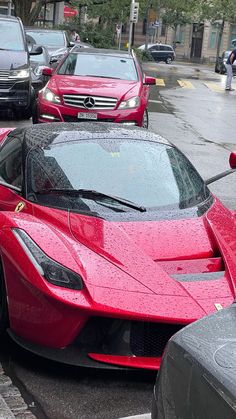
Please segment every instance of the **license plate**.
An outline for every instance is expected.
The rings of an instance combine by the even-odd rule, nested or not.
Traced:
[[[80,114],[79,112],[77,116],[79,120],[80,119],[84,119],[93,120],[97,120],[97,115],[96,113],[92,113],[80,112]]]

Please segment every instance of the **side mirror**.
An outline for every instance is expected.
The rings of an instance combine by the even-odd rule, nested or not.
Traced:
[[[229,161],[230,169],[217,175],[212,177],[212,178],[207,179],[205,182],[207,185],[212,183],[230,174],[235,172],[236,168],[236,152],[231,152],[229,157]]]
[[[44,76],[48,76],[48,77],[52,76],[53,72],[53,69],[48,67],[44,67],[42,71],[42,73]]]
[[[34,45],[33,44],[32,48],[29,53],[31,55],[39,55],[43,53],[43,50],[42,46]]]
[[[71,41],[69,43],[69,48],[70,48],[74,47],[76,43]]]
[[[147,85],[155,85],[156,83],[156,79],[155,77],[145,76],[144,80],[144,84]]]
[[[231,168],[232,169],[236,169],[236,152],[231,152],[230,156],[229,157],[229,164]]]

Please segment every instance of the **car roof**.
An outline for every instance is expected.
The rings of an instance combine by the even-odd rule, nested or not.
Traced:
[[[71,50],[70,53],[74,53],[78,52],[83,54],[98,54],[102,55],[115,56],[125,58],[123,57],[129,58],[133,58],[133,55],[127,51],[111,49],[93,48],[87,48],[83,49],[83,50],[75,45]]]
[[[18,17],[6,15],[0,14],[0,19],[2,20],[6,20],[19,21],[20,19]]]
[[[78,141],[104,139],[130,139],[154,142],[172,146],[170,142],[157,134],[142,128],[131,126],[133,127],[124,126],[120,124],[104,122],[83,122],[67,123],[60,122],[62,123],[55,123],[35,125],[29,127],[17,128],[10,133],[22,139],[25,147],[28,151],[32,148],[39,146],[43,148],[48,146],[50,144],[69,143],[74,141]],[[60,136],[60,134],[69,132],[71,134]],[[19,134],[23,132],[23,136]]]
[[[42,32],[65,32],[65,30],[54,29],[50,29],[35,27],[25,27],[25,31],[28,32],[26,31]]]

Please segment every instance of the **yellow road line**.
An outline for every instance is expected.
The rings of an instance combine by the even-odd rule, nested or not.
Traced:
[[[156,85],[161,86],[165,86],[165,83],[163,79],[160,79],[156,78]]]
[[[225,87],[218,83],[210,82],[205,82],[204,85],[211,90],[218,93],[224,93],[225,91]]]
[[[195,88],[191,82],[187,80],[177,80],[179,84],[182,88],[191,89],[195,89]]]

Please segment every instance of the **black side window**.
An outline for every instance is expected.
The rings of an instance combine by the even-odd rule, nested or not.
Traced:
[[[172,51],[172,47],[168,46],[167,45],[165,49],[168,51]]]
[[[153,46],[148,49],[151,51],[157,51],[161,48],[158,46]]]
[[[3,181],[11,185],[16,186],[20,188],[22,187],[22,145],[21,141],[17,138],[8,138],[5,142],[0,150],[0,181]]]

